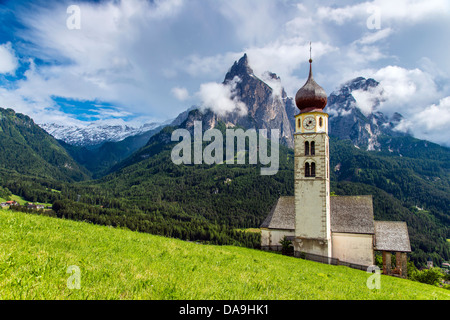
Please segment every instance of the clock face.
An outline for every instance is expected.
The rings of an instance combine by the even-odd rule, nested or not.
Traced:
[[[308,130],[310,130],[314,129],[316,125],[316,121],[314,117],[308,116],[303,121],[303,127]]]

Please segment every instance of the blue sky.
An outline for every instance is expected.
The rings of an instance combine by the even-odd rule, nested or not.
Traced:
[[[358,106],[365,112],[378,110],[390,115],[397,111],[405,117],[398,130],[408,130],[417,137],[450,146],[450,136],[446,130],[450,120],[450,37],[450,2],[446,0],[307,1],[273,0],[217,0],[39,1],[13,1],[0,2],[0,106],[9,107],[32,116],[37,123],[52,122],[78,124],[88,121],[108,122],[112,121],[139,124],[173,118],[192,105],[209,105],[217,99],[219,112],[240,103],[232,99],[232,87],[221,86],[226,71],[246,52],[257,76],[264,78],[264,71],[276,72],[282,83],[270,83],[275,90],[282,85],[291,97],[304,84],[308,73],[309,41],[313,44],[313,64],[315,79],[329,94],[344,83],[358,76],[371,77],[380,82],[381,87],[373,92],[357,93]],[[79,9],[78,17],[68,8],[74,5]],[[374,100],[381,97],[383,102],[375,108]],[[79,18],[79,29],[75,22],[74,17]]]

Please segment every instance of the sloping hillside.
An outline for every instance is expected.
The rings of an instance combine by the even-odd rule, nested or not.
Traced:
[[[124,230],[78,222],[3,210],[0,214],[0,299],[197,299],[261,299],[265,300],[292,299],[450,299],[450,291],[395,277],[381,276],[379,289],[367,288],[368,273],[341,266],[331,266],[266,252],[238,247],[204,245]],[[67,285],[77,285],[70,280],[78,274],[80,289],[69,289]],[[73,274],[66,272],[70,266],[78,267],[79,273]]]
[[[87,170],[77,164],[62,146],[50,135],[34,123],[32,119],[25,115],[19,113],[15,113],[13,109],[4,109],[0,108],[0,171],[4,172],[13,171],[23,174],[56,179],[63,181],[78,181],[87,179],[90,175]]]

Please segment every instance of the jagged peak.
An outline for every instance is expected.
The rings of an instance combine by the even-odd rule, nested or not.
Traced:
[[[239,59],[238,65],[241,65],[248,66],[249,62],[248,64],[248,57],[246,53],[244,53],[244,56]]]
[[[349,81],[348,81],[341,86],[341,89],[349,88],[352,91],[361,89],[366,90],[370,87],[377,87],[380,83],[372,78],[357,77]]]
[[[265,71],[263,75],[265,79],[268,79],[280,81],[281,80],[279,76],[277,74],[270,71]]]
[[[253,75],[253,71],[249,64],[249,62],[247,54],[246,53],[237,61],[235,61],[233,65],[228,72],[225,77],[224,83],[225,82],[232,80],[235,76],[237,76],[242,79],[248,76],[252,76]]]

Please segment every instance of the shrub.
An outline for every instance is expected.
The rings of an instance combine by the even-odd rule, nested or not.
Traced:
[[[280,244],[282,245],[282,254],[285,255],[291,255],[291,257],[294,253],[294,249],[291,241],[286,238],[288,237],[284,236],[282,240],[280,240]]]
[[[440,281],[443,277],[444,276],[440,269],[438,268],[429,268],[431,269],[418,270],[414,272],[411,276],[412,280],[427,284],[434,285],[439,285]]]

